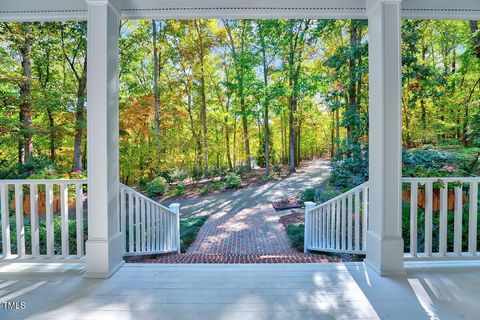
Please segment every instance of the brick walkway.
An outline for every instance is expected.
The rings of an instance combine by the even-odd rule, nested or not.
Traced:
[[[271,204],[248,209],[225,212],[220,212],[212,214],[202,227],[198,234],[196,239],[188,249],[186,254],[167,254],[156,256],[140,256],[128,258],[128,262],[160,263],[298,263],[333,262],[346,261],[336,257],[317,254],[302,254],[291,247],[290,241],[283,226],[279,221],[280,217],[276,211],[272,209]]]
[[[203,226],[198,234],[196,239],[187,251],[188,254],[195,253],[206,253],[234,255],[250,255],[268,253],[297,253],[291,247],[289,239],[285,231],[283,226],[279,221],[280,216],[272,209],[271,205],[267,205],[238,211],[222,212],[212,214]]]
[[[167,254],[158,256],[142,257],[140,256],[128,258],[128,262],[133,263],[137,262],[142,263],[164,263],[168,264],[179,263],[196,263],[219,264],[230,264],[269,263],[319,263],[334,262],[349,261],[335,256],[329,256],[318,254],[306,254],[295,252],[297,253],[271,253],[243,255],[225,254],[185,253],[187,254]]]

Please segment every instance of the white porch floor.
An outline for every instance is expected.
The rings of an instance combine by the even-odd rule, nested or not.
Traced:
[[[83,279],[79,265],[0,265],[0,301],[26,302],[26,309],[17,311],[0,310],[0,319],[145,319],[353,319],[479,319],[480,309],[480,263],[466,262],[445,269],[446,263],[428,269],[426,264],[416,263],[408,267],[406,276],[394,278],[381,278],[361,263],[228,265],[194,265],[126,264],[110,279],[104,280]],[[41,273],[34,274],[30,271],[40,269]]]

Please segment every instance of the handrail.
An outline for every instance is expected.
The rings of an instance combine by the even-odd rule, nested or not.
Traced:
[[[421,181],[430,182],[460,182],[458,181],[467,182],[478,182],[480,181],[480,177],[424,177],[426,178],[420,177],[403,177],[402,179],[402,183],[417,182],[423,182]]]
[[[368,220],[369,183],[368,181],[356,187],[316,206],[313,202],[305,202],[305,228],[304,251],[312,250],[330,252],[338,252],[364,254],[366,250],[366,236]]]
[[[173,214],[177,214],[169,208],[150,198],[146,196],[140,192],[136,190],[121,183],[120,184],[120,189],[125,189],[130,192],[134,193],[144,200],[160,208]]]
[[[369,181],[367,181],[363,183],[329,200],[325,202],[319,204],[311,209],[312,210],[314,210],[332,203],[341,199],[349,195],[349,194],[353,194],[357,191],[369,186]]]
[[[120,230],[124,237],[124,255],[143,255],[172,252],[180,253],[180,204],[176,203],[171,204],[170,207],[166,207],[135,190],[123,184],[119,184],[120,199],[119,200],[120,208],[119,212],[120,216]]]
[[[22,184],[26,185],[31,184],[75,184],[77,183],[88,184],[88,180],[86,179],[9,179],[7,180],[0,180],[0,183],[5,184],[9,184],[13,185],[18,184]]]

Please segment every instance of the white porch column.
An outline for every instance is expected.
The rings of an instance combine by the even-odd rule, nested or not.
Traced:
[[[123,255],[122,236],[119,229],[119,202],[118,198],[119,176],[119,123],[118,100],[118,67],[119,13],[116,1],[108,0],[86,0],[88,7],[88,33],[87,110],[88,184],[88,240],[86,244],[86,270],[85,277],[100,278],[109,278],[123,263]]]
[[[404,273],[402,228],[401,219],[401,45],[401,0],[366,0],[367,8],[369,36],[369,152],[370,208],[369,230],[367,234],[367,244],[366,263],[373,269],[382,275],[398,275]]]

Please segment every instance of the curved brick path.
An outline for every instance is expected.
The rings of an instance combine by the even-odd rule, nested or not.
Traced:
[[[325,180],[329,172],[326,161],[311,161],[303,171],[291,177],[279,184],[274,184],[240,190],[230,194],[226,194],[197,200],[187,204],[186,217],[193,213],[200,214],[211,214],[200,230],[194,243],[190,246],[185,254],[171,254],[147,257],[133,257],[128,259],[129,262],[176,263],[300,263],[342,261],[338,257],[315,254],[303,254],[293,249],[283,225],[279,222],[280,216],[271,206],[270,201],[286,193],[297,192],[314,183],[318,183]],[[189,206],[199,206],[198,211],[189,212]]]

